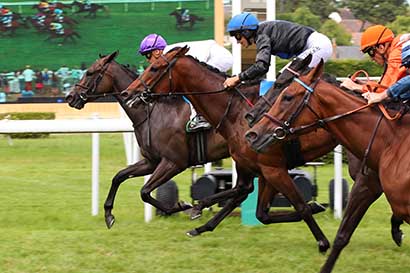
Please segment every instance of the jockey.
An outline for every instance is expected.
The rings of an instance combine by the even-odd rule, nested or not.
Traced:
[[[57,22],[63,22],[63,10],[59,9],[55,9],[52,15]]]
[[[84,9],[90,9],[91,7],[91,0],[84,0]]]
[[[54,31],[57,35],[63,35],[64,33],[64,29],[62,24],[60,23],[59,23],[54,22],[50,23],[50,30]]]
[[[44,22],[46,18],[46,14],[45,14],[41,12],[37,13],[34,17],[34,18],[38,23],[40,25],[44,26]]]
[[[341,85],[341,86],[351,90],[361,90],[365,92],[369,91],[367,86],[371,87],[372,91],[382,92],[389,86],[390,86],[406,75],[406,69],[401,66],[401,60],[402,44],[410,39],[410,34],[404,34],[395,36],[393,32],[387,27],[380,25],[376,25],[366,29],[361,38],[361,51],[365,54],[367,53],[371,59],[381,66],[384,66],[384,71],[382,76],[378,83],[373,81],[369,81],[364,84],[361,84],[354,82],[350,79],[346,79]],[[383,86],[378,86],[379,84]]]
[[[40,0],[39,6],[38,4],[39,9],[46,13],[49,11],[49,2],[48,4],[47,0],[42,0],[41,2]]]
[[[168,45],[163,37],[157,34],[150,34],[143,39],[140,45],[138,52],[147,58],[148,62],[152,63],[162,55],[177,46],[181,47],[186,45],[190,48],[187,54],[205,63],[218,69],[222,72],[228,71],[233,66],[233,56],[228,50],[218,44],[213,40],[209,40],[188,42],[184,42],[176,44]],[[212,127],[201,115],[197,114],[195,110],[189,102],[191,110],[190,120],[187,124],[187,132],[194,132],[203,129],[208,129]]]
[[[177,7],[177,9],[179,12],[181,16],[182,21],[188,21],[190,20],[189,9],[181,8],[182,7]]]
[[[233,17],[228,23],[227,30],[231,36],[235,37],[238,43],[247,48],[252,44],[256,44],[257,52],[255,63],[247,69],[236,76],[226,79],[224,83],[224,87],[234,87],[242,81],[254,79],[262,76],[268,72],[272,55],[287,59],[297,57],[302,59],[312,53],[312,60],[308,67],[313,67],[317,65],[322,58],[325,62],[331,57],[333,49],[330,39],[326,36],[309,27],[286,21],[279,20],[269,21],[259,23],[258,19],[251,13],[245,12]]]
[[[0,19],[2,23],[5,27],[11,27],[12,25],[13,12],[7,8],[2,8],[1,12],[1,16]]]
[[[381,93],[373,92],[367,92],[362,95],[364,97],[368,100],[368,104],[377,103],[387,98],[390,98],[394,100],[410,100],[410,41],[406,41],[406,42],[402,44],[401,62],[401,66],[404,66],[406,70],[406,76],[402,78],[395,83],[387,89]]]

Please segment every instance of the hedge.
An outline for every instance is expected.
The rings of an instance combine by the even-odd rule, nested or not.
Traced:
[[[6,118],[10,120],[50,120],[55,119],[55,113],[53,112],[11,112],[9,113],[0,113],[0,120]],[[49,133],[19,133],[17,134],[9,134],[10,137],[15,138],[45,138],[49,136]]]

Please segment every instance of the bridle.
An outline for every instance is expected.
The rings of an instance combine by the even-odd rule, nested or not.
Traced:
[[[348,112],[325,118],[320,118],[320,117],[309,104],[310,98],[314,92],[314,90],[320,79],[321,78],[317,78],[310,86],[297,77],[292,80],[303,86],[306,91],[303,98],[295,110],[286,121],[282,121],[273,116],[268,113],[265,113],[264,116],[270,121],[275,124],[280,126],[274,129],[272,136],[277,140],[281,140],[285,139],[289,135],[296,134],[300,134],[301,131],[311,130],[315,129],[319,127],[324,128],[328,122],[336,120],[347,116],[362,110],[371,106],[371,104],[367,104],[355,109]],[[306,125],[302,125],[298,127],[292,127],[292,124],[300,114],[305,107],[309,109],[318,119],[311,123]]]
[[[107,93],[95,94],[96,90],[104,76],[105,74],[113,79],[113,76],[106,72],[110,64],[109,60],[101,66],[95,71],[99,71],[99,72],[96,78],[92,79],[91,85],[89,87],[88,84],[91,81],[87,81],[87,85],[76,83],[74,86],[86,91],[84,92],[77,93],[83,102],[87,102],[89,98],[94,98],[105,97],[111,95],[117,95],[121,94],[119,92],[113,93]]]

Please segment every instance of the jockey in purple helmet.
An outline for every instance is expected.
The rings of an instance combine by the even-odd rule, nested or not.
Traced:
[[[167,45],[167,43],[163,37],[161,35],[157,34],[150,34],[144,38],[141,43],[138,52],[142,55],[146,57],[148,62],[152,63],[154,61],[162,55],[163,51]]]

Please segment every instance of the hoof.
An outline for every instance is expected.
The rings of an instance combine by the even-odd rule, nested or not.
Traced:
[[[191,212],[191,217],[190,215],[191,220],[199,219],[202,215],[202,211],[197,209],[193,208]]]
[[[401,247],[402,241],[404,237],[404,235],[402,231],[400,229],[398,232],[392,233],[392,235],[393,239],[397,246]]]
[[[189,237],[195,237],[200,235],[200,233],[195,229],[192,230],[187,232],[186,235]]]
[[[323,254],[327,253],[326,252],[330,247],[330,243],[326,240],[322,241],[319,241],[318,244],[319,252]]]
[[[312,214],[314,214],[322,212],[326,210],[326,207],[325,207],[319,203],[317,202],[313,202],[309,204],[310,208],[311,208]]]
[[[115,217],[112,215],[110,215],[105,218],[106,225],[108,229],[112,229],[111,228],[115,222]]]

